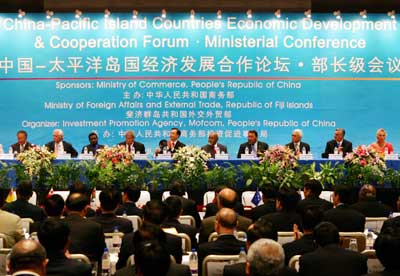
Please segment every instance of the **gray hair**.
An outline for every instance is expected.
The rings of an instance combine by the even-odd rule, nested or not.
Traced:
[[[56,129],[53,131],[53,135],[57,134],[62,136],[63,138],[64,136],[63,130],[59,129]]]
[[[296,134],[301,137],[303,136],[303,133],[301,129],[296,129],[292,131],[292,134]]]
[[[275,275],[278,271],[284,267],[284,263],[285,259],[284,251],[281,245],[275,241],[270,239],[259,239],[252,244],[249,249],[247,257],[247,260],[250,265],[251,275],[254,276],[262,276]]]

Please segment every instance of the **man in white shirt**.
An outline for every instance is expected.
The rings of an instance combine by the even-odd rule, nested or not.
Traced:
[[[303,134],[301,130],[299,129],[295,129],[292,133],[292,141],[285,145],[295,152],[296,155],[302,154],[304,150],[306,154],[310,152],[310,148],[309,144],[305,143],[301,141]]]

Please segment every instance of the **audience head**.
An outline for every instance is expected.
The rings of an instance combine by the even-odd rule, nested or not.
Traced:
[[[311,206],[307,208],[301,213],[303,228],[306,231],[313,231],[313,230],[322,220],[323,216],[323,212],[320,207],[315,206]]]
[[[157,225],[159,225],[164,222],[164,221],[166,217],[166,207],[165,203],[159,200],[149,200],[144,207],[143,212],[144,221],[150,223]]]
[[[68,225],[63,220],[53,219],[46,219],[40,226],[38,232],[38,236],[40,243],[45,247],[46,251],[49,256],[56,254],[56,253],[65,252],[68,247],[69,241],[70,229]]]
[[[218,207],[219,209],[224,208],[228,208],[232,209],[235,207],[236,203],[236,198],[237,196],[236,191],[230,188],[224,188],[218,193],[217,200]]]
[[[17,198],[23,200],[28,201],[32,195],[33,194],[33,190],[32,183],[29,181],[22,181],[18,183],[17,190],[16,189]]]
[[[279,271],[284,267],[284,262],[285,258],[284,251],[281,245],[275,241],[270,239],[259,239],[252,244],[248,250],[246,268],[246,274],[254,276],[262,276],[277,275]]]
[[[359,201],[374,200],[376,199],[376,189],[373,185],[367,184],[362,186],[359,192]]]
[[[186,191],[186,187],[185,187],[184,183],[179,180],[173,180],[169,188],[170,188],[170,195],[183,196],[184,196]]]
[[[276,201],[276,209],[278,210],[289,211],[287,212],[295,211],[297,205],[301,198],[299,194],[296,190],[289,188],[284,187],[279,190]]]
[[[115,210],[119,204],[121,200],[121,193],[115,189],[111,188],[107,188],[101,192],[99,196],[100,204],[102,211],[109,212],[111,212]]]
[[[158,242],[154,240],[140,243],[136,248],[134,258],[135,259],[136,275],[141,276],[167,275],[170,265],[171,261],[169,252],[166,247],[166,245]]]
[[[78,193],[70,193],[66,201],[66,207],[69,212],[80,212],[82,216],[84,214],[89,203],[87,198],[84,194]]]
[[[34,240],[30,239],[23,239],[14,245],[10,253],[9,261],[9,268],[11,273],[13,274],[19,271],[27,271],[34,272],[41,276],[46,275],[46,264],[47,266],[46,252],[42,245],[38,242]]]
[[[313,233],[314,239],[317,245],[318,246],[322,247],[333,244],[339,244],[340,240],[339,232],[337,227],[333,224],[329,222],[321,222],[321,223],[317,225],[314,229]]]
[[[375,241],[374,246],[376,253],[377,257],[384,266],[386,270],[392,270],[396,269],[396,270],[400,269],[400,263],[398,260],[398,255],[397,255],[400,250],[400,227],[387,227],[381,232]]]
[[[218,211],[216,217],[214,229],[219,234],[233,234],[238,222],[237,221],[237,216],[235,212],[231,209],[229,208],[223,208]]]
[[[87,196],[89,195],[89,191],[86,185],[79,181],[75,182],[70,186],[70,193],[79,193],[83,194]]]
[[[63,213],[65,205],[64,199],[59,195],[57,194],[53,194],[53,195],[46,199],[44,203],[44,208],[47,214],[47,216],[52,217],[61,217]]]
[[[149,223],[144,223],[138,230],[134,232],[134,235],[133,240],[134,248],[141,243],[147,241],[155,240],[161,243],[166,243],[166,234],[160,227],[160,226]]]
[[[247,245],[249,246],[257,240],[263,238],[269,239],[277,241],[278,239],[278,233],[274,225],[269,221],[263,217],[259,218],[259,219],[249,226],[247,233]]]
[[[267,200],[268,199],[276,199],[277,189],[271,186],[264,186],[259,190],[261,191],[263,195],[263,199]]]
[[[319,197],[323,189],[321,183],[317,180],[307,180],[304,184],[304,190],[303,188],[305,198],[315,197]]]
[[[124,188],[123,201],[123,202],[130,201],[136,203],[139,199],[141,194],[141,190],[136,186],[130,185]]]
[[[165,200],[166,206],[167,217],[171,219],[177,219],[181,215],[183,210],[182,207],[182,201],[180,197],[176,196],[170,196]]]
[[[337,185],[336,187],[335,185],[333,196],[333,202],[335,206],[336,206],[341,203],[346,204],[350,204],[351,202],[351,192],[350,188],[344,185]]]

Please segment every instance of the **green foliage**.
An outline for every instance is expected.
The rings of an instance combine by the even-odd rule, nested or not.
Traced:
[[[0,161],[0,188],[4,189],[8,189],[12,186],[10,186],[11,180],[9,176],[9,173],[12,168],[6,163]]]
[[[53,187],[53,189],[62,190],[67,190],[71,184],[76,182],[80,180],[81,176],[82,168],[82,164],[77,162],[67,161],[68,162],[55,164],[53,165],[52,174],[47,178],[46,183],[48,187]]]
[[[171,182],[175,177],[175,171],[174,171],[171,163],[165,162],[159,162],[149,161],[146,167],[144,168],[145,172],[145,177],[148,189],[153,191],[166,189]]]
[[[234,188],[236,183],[238,174],[235,166],[227,162],[224,164],[228,167],[222,167],[217,165],[211,169],[204,172],[204,181],[207,187],[207,190],[211,190],[217,188],[215,187],[226,185],[224,186],[232,187]]]
[[[302,166],[302,173],[305,178],[311,180],[316,180],[320,182],[323,188],[329,187],[333,187],[333,186],[343,182],[344,176],[344,164],[337,162],[333,164],[330,161],[324,164],[320,163],[320,168],[317,172],[315,161],[309,166]]]

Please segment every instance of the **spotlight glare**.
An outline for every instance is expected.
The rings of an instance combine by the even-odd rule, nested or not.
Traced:
[[[333,14],[336,18],[338,20],[342,19],[341,18],[341,11],[339,10],[337,10],[333,12]]]
[[[76,9],[75,12],[75,18],[79,19],[80,17],[81,19],[82,13],[79,9],[78,9]]]
[[[167,11],[164,9],[162,9],[161,13],[161,17],[165,19],[167,16]]]
[[[364,10],[360,11],[360,13],[359,13],[362,18],[365,19],[367,18],[367,12],[364,8]]]
[[[253,15],[252,14],[252,10],[250,9],[248,9],[246,13],[248,19],[251,19]]]
[[[26,12],[21,9],[19,9],[18,12],[18,18],[23,18],[26,14]]]
[[[309,9],[305,11],[304,14],[306,17],[307,18],[311,18],[312,16],[312,14],[311,9]]]
[[[277,18],[279,18],[277,19],[281,18],[281,10],[279,9],[277,10],[276,10],[274,14],[276,17]]]
[[[137,10],[133,10],[132,12],[133,16],[132,14],[133,19],[137,19],[138,15],[138,11]]]
[[[51,18],[54,14],[54,12],[49,10],[47,10],[46,13],[46,17],[47,19],[51,19]]]
[[[105,18],[109,18],[111,13],[109,9],[105,9],[104,12],[104,16]]]
[[[396,18],[396,14],[395,10],[391,10],[393,11],[390,11],[386,14],[393,20],[397,19]]]
[[[190,12],[190,18],[193,20],[195,17],[195,13],[194,9],[191,9]]]
[[[222,19],[222,12],[223,11],[219,10],[217,12],[217,19],[220,19],[218,20]]]

